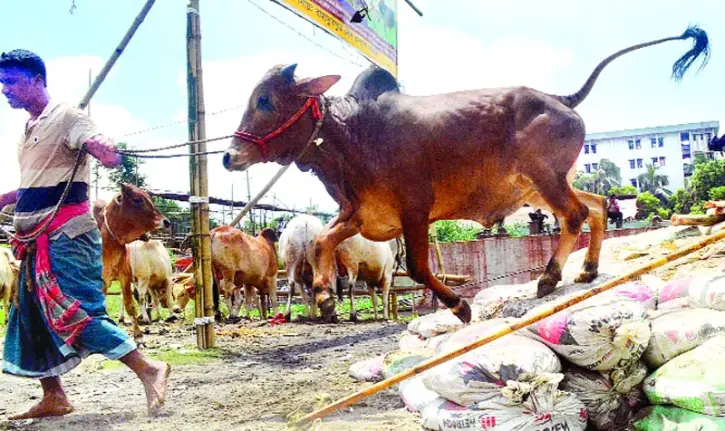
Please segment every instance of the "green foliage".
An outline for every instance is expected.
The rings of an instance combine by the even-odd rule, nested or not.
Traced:
[[[155,205],[170,221],[174,232],[186,232],[190,230],[191,216],[189,209],[183,208],[175,201],[154,196],[152,199]]]
[[[612,187],[606,195],[611,195],[613,194],[617,196],[637,195],[638,193],[637,188],[631,185],[627,185],[619,187]]]
[[[136,185],[139,187],[146,187],[146,176],[140,172],[141,164],[142,166],[145,160],[127,156],[129,155],[122,155],[122,160],[119,166],[109,171],[108,176],[109,181],[120,189],[121,183],[126,183]],[[120,149],[127,149],[127,143],[118,143],[117,146]]]
[[[614,163],[607,159],[600,159],[597,169],[589,173],[578,171],[572,186],[581,190],[602,195],[606,195],[610,193],[612,188],[619,187],[621,180],[621,176],[620,169]]]
[[[686,214],[690,213],[691,208],[693,204],[693,198],[691,192],[680,188],[673,194],[670,200],[670,206],[674,213],[679,214]]]
[[[509,237],[516,238],[526,237],[529,233],[529,228],[527,224],[521,222],[517,222],[512,224],[508,224],[504,226],[508,233]]]
[[[709,196],[711,200],[725,200],[725,186],[719,186],[713,188],[709,190]]]
[[[696,202],[698,203],[692,205],[690,209],[690,214],[695,214],[693,215],[701,214],[705,214],[705,210],[703,206],[705,204],[702,202]]]
[[[661,207],[661,203],[659,199],[650,192],[645,192],[638,195],[636,204],[637,206],[639,217],[643,218],[647,218],[651,214],[656,213]]]
[[[669,185],[668,177],[657,173],[659,168],[651,164],[647,164],[646,167],[647,171],[645,173],[638,175],[638,182],[642,191],[649,192],[655,195],[659,194],[658,192],[666,186]]]
[[[695,170],[691,182],[692,193],[695,202],[707,201],[710,197],[710,190],[721,186],[725,186],[725,172],[723,169],[723,162],[713,160],[711,161],[696,161]]]
[[[441,242],[467,241],[476,240],[476,234],[482,230],[477,227],[452,220],[441,220],[436,222],[435,223],[435,227],[438,241]]]

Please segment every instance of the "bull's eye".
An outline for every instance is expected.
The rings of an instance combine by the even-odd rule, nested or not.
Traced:
[[[143,206],[143,199],[139,198],[133,198],[133,200],[132,200],[134,204],[135,205],[139,207]]]
[[[273,111],[273,107],[270,99],[268,95],[263,95],[258,98],[257,109],[269,112]]]

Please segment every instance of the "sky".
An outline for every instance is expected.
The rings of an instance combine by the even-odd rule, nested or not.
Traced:
[[[606,67],[588,98],[577,108],[589,133],[715,120],[725,124],[725,50],[725,29],[718,20],[725,15],[725,3],[720,0],[654,0],[591,2],[570,0],[412,0],[424,14],[421,18],[401,0],[398,5],[399,79],[406,94],[425,95],[487,87],[528,86],[553,94],[572,94],[580,88],[599,61],[618,50],[637,43],[680,34],[692,23],[709,32],[712,48],[711,62],[702,70],[692,69],[680,83],[670,80],[671,64],[692,46],[690,42],[676,41],[628,54]],[[347,45],[269,0],[201,0],[202,49],[205,104],[207,115],[207,137],[228,135],[236,129],[251,90],[268,69],[277,64],[298,63],[297,76],[305,77],[339,73],[343,79],[330,90],[330,95],[343,95],[369,62]],[[186,141],[186,0],[158,0],[92,101],[91,115],[103,133],[137,148],[152,148]],[[0,0],[4,19],[0,31],[0,52],[22,47],[37,52],[47,63],[49,92],[54,99],[77,104],[88,87],[89,73],[96,76],[144,4],[143,0],[75,0],[76,9],[70,14],[71,0]],[[315,176],[292,167],[261,202],[302,210],[313,203],[321,210],[335,212],[338,207]],[[0,100],[0,145],[8,156],[0,158],[0,193],[16,188],[19,182],[15,147],[28,114],[10,109],[5,100]],[[189,191],[188,159],[150,160],[140,167],[153,190]],[[219,155],[209,157],[209,195],[224,198],[247,199],[246,174],[225,172]],[[280,167],[272,162],[251,167],[249,188],[253,197]],[[98,197],[107,199],[115,193],[104,184]],[[210,142],[209,149],[225,149],[229,141]],[[136,132],[173,123],[177,124],[141,133]],[[223,220],[221,212],[212,216]]]

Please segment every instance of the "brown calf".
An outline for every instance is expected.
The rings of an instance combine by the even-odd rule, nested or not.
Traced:
[[[212,266],[220,291],[224,296],[230,312],[230,318],[235,319],[239,316],[241,304],[241,288],[244,287],[244,302],[246,303],[248,315],[251,309],[254,293],[253,288],[257,288],[261,302],[260,307],[263,319],[267,318],[267,310],[266,301],[263,296],[268,295],[274,309],[277,310],[277,256],[274,244],[277,240],[275,232],[270,229],[264,229],[255,237],[246,234],[235,228],[228,226],[221,226],[210,231],[211,237]]]
[[[103,266],[104,294],[113,282],[117,280],[120,284],[125,312],[132,317],[134,337],[138,343],[142,340],[142,335],[138,322],[131,286],[132,280],[129,255],[126,245],[140,238],[149,232],[159,229],[170,227],[170,222],[155,206],[147,193],[139,188],[128,184],[123,184],[120,192],[107,204],[103,201],[95,201],[93,209],[97,224],[101,232],[103,247]],[[122,309],[119,319],[120,323],[124,321]]]

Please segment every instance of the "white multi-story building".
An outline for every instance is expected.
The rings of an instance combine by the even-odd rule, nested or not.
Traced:
[[[669,182],[668,189],[674,191],[679,188],[684,188],[688,179],[692,174],[692,163],[696,153],[701,153],[710,159],[715,156],[709,151],[708,144],[719,132],[719,121],[705,122],[588,134],[577,162],[577,169],[586,172],[597,171],[600,159],[608,159],[621,169],[622,185],[630,184],[638,188],[637,176],[646,172],[647,163],[658,167],[658,174],[667,175]]]

